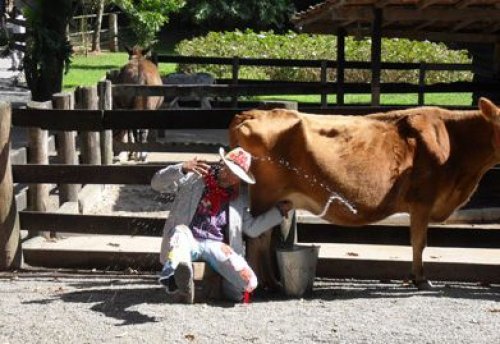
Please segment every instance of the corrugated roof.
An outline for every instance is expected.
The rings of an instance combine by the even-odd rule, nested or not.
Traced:
[[[375,9],[379,9],[382,14],[382,35],[386,37],[404,37],[416,39],[426,39],[442,41],[483,42],[500,42],[500,0],[383,0],[379,1],[371,0],[328,0],[322,3],[312,6],[307,10],[295,14],[291,21],[304,32],[319,33],[337,33],[339,29],[344,29],[347,34],[365,36],[371,33],[371,25],[375,17]]]

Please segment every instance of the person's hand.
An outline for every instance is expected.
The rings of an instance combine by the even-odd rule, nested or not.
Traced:
[[[288,218],[288,213],[292,208],[293,210],[293,204],[291,201],[287,200],[282,200],[277,203],[276,206],[280,212],[283,217]]]
[[[182,170],[184,173],[193,172],[201,176],[202,176],[206,175],[209,171],[210,167],[211,166],[206,163],[206,161],[198,160],[196,156],[194,159],[187,161],[183,162],[182,166]]]

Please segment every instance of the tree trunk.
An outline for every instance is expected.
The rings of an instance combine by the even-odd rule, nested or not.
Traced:
[[[95,52],[100,52],[101,50],[100,43],[100,39],[101,35],[100,35],[102,24],[102,16],[103,18],[105,0],[99,0],[98,3],[96,16],[96,20],[94,26],[94,32],[92,38],[92,51]]]

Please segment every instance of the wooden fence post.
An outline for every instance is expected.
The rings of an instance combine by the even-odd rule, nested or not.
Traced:
[[[418,104],[419,106],[423,106],[425,102],[425,89],[426,69],[426,65],[425,63],[421,63],[419,69],[419,83],[418,100]]]
[[[238,83],[239,76],[240,62],[239,57],[235,56],[234,58],[233,56],[232,69],[232,85],[237,85]],[[238,97],[233,95],[232,100],[232,105],[235,109],[238,105]]]
[[[321,92],[321,107],[326,109],[327,105],[327,96],[328,94],[326,90],[325,91],[327,84],[327,61],[322,59],[321,64],[321,73],[320,71],[321,78],[321,82],[323,89]]]
[[[337,95],[336,100],[337,106],[344,106],[344,93],[345,71],[345,38],[346,34],[344,29],[339,29],[337,36]]]
[[[104,130],[106,131],[101,131],[100,135],[101,155],[102,165],[111,165],[113,162],[113,153],[112,130]],[[99,108],[102,110],[112,110],[112,84],[110,80],[106,80],[98,83],[99,99]]]
[[[22,252],[20,238],[20,233],[18,215],[14,196],[12,172],[10,158],[10,140],[11,118],[11,109],[9,104],[4,102],[0,102],[0,197],[0,271],[16,269],[21,267],[22,261]]]
[[[48,131],[33,127],[34,128],[28,128],[28,162],[32,164],[39,164],[48,165],[49,161],[48,157],[49,153],[48,136]],[[48,210],[49,200],[49,184],[30,184],[28,190],[28,208],[33,211],[37,211],[44,212]],[[35,109],[52,109],[52,104],[50,101],[46,102],[40,102],[30,101],[27,105],[28,108]],[[49,238],[49,232],[37,232],[29,231],[28,236],[33,237],[39,235]]]
[[[76,151],[75,137],[76,133],[73,131],[59,131],[57,134],[57,148],[59,163],[69,165],[77,165],[78,161]],[[74,202],[78,201],[78,193],[80,186],[77,184],[59,184],[59,201],[61,205],[64,203],[69,201]],[[70,93],[57,93],[52,96],[53,109],[70,110],[73,108],[73,101]]]
[[[118,14],[113,13],[109,14],[108,22],[109,28],[109,48],[111,52],[118,52],[119,48],[118,35],[118,22],[117,15]]]
[[[84,132],[80,132],[80,139],[81,159],[83,164],[96,165],[101,165],[101,153],[98,133],[96,132],[82,131]],[[97,87],[93,86],[91,87],[78,87],[75,92],[75,108],[79,109],[94,110],[98,110],[98,104]]]
[[[372,23],[371,48],[371,67],[372,71],[371,86],[371,106],[380,106],[381,90],[381,59],[382,29],[382,10],[379,8],[373,8],[374,19]]]

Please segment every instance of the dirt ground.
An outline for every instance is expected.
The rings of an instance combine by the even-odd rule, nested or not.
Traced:
[[[249,304],[234,304],[218,302],[189,305],[168,304],[164,290],[156,282],[155,275],[123,275],[101,274],[97,272],[93,275],[50,273],[0,273],[0,343],[175,343],[405,343],[500,343],[500,285],[482,286],[474,284],[457,283],[437,284],[435,291],[421,292],[396,280],[388,282],[349,280],[316,279],[313,294],[301,299],[290,299],[277,295],[255,295]]]

